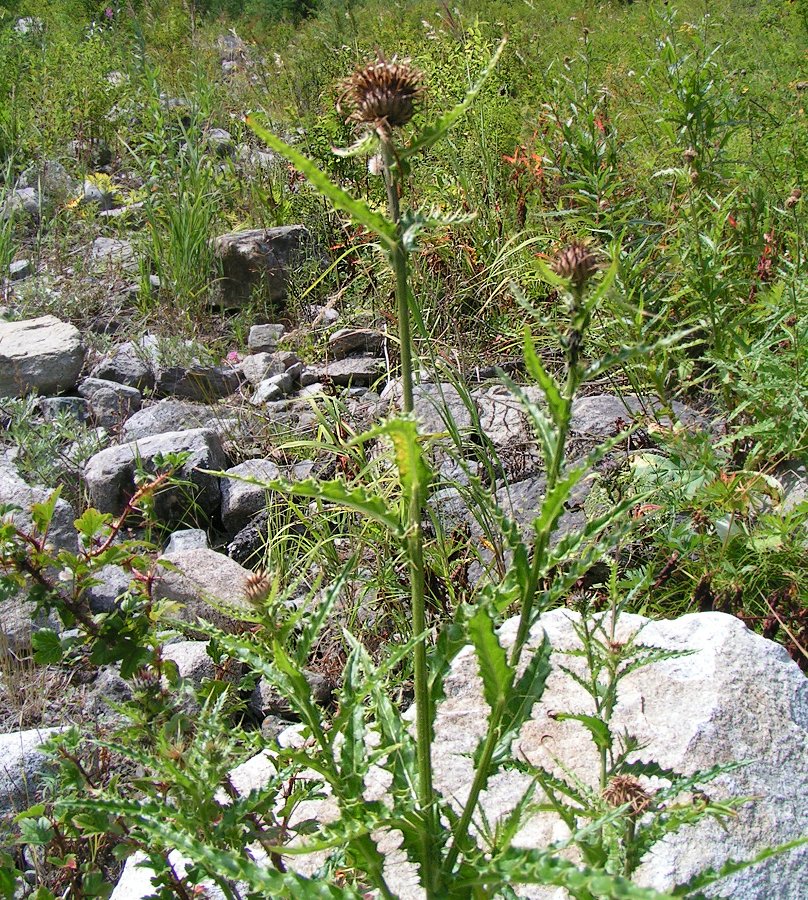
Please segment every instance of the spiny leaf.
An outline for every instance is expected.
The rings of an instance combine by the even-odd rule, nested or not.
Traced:
[[[557,427],[562,424],[567,412],[567,404],[562,397],[558,385],[553,376],[546,372],[536,351],[535,344],[530,330],[526,326],[524,342],[524,358],[529,373],[538,383],[545,395],[551,413]]]
[[[485,699],[492,710],[507,699],[513,683],[515,672],[508,662],[506,653],[496,637],[493,620],[487,608],[481,605],[468,624],[469,635],[476,652],[484,690]]]
[[[322,195],[326,197],[335,208],[347,213],[355,221],[375,233],[388,250],[394,249],[396,242],[395,227],[383,215],[374,211],[363,201],[353,197],[333,182],[308,158],[273,134],[261,124],[255,116],[247,116],[246,123],[269,147],[282,155],[292,163]]]

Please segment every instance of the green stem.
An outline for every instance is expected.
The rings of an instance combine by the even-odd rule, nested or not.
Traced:
[[[431,739],[432,711],[428,685],[422,520],[425,486],[416,478],[406,511],[406,543],[410,580],[410,592],[413,620],[413,633],[422,637],[414,648],[414,684],[416,715],[416,736],[418,771],[418,805],[426,823],[422,833],[423,884],[427,899],[440,896],[440,869],[438,832],[440,825],[432,778]],[[401,234],[398,186],[392,170],[395,162],[393,147],[389,137],[382,135],[381,146],[384,163],[384,176],[390,217],[397,227],[397,241],[390,256],[396,279],[396,293],[401,359],[402,406],[404,414],[412,414],[414,410],[412,348],[407,258]]]
[[[449,878],[461,850],[466,846],[466,835],[480,796],[489,778],[491,762],[498,743],[502,721],[506,707],[503,703],[491,710],[486,738],[471,788],[460,818],[453,831],[453,842],[444,865],[444,876]],[[513,668],[518,666],[531,626],[540,576],[555,522],[551,522],[537,535],[534,545],[529,579],[522,594],[521,612],[517,635],[511,652],[510,663]],[[557,439],[553,456],[548,469],[545,491],[545,497],[555,488],[562,470],[574,396],[581,379],[581,368],[579,364],[579,341],[571,340],[567,352],[567,378],[563,394],[564,408],[558,427]],[[581,307],[583,290],[577,287],[573,296],[573,323],[577,312]]]

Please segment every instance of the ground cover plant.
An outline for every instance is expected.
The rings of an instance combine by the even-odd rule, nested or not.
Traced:
[[[347,423],[339,398],[316,407],[317,437],[304,441],[275,430],[263,436],[276,458],[314,457],[326,476],[295,481],[260,479],[275,519],[234,634],[201,622],[217,674],[191,692],[162,651],[166,640],[189,631],[157,593],[155,496],[185,460],[168,457],[116,518],[87,507],[73,472],[95,436],[63,419],[41,428],[30,401],[0,401],[5,443],[29,476],[52,487],[61,478],[78,514],[79,552],[55,551],[48,541],[57,496],[33,509],[31,529],[15,526],[6,507],[0,537],[3,601],[21,589],[62,627],[38,631],[25,665],[66,673],[115,664],[132,689],[117,725],[89,740],[79,727],[49,742],[57,768],[43,800],[18,816],[0,865],[0,888],[11,897],[26,877],[40,896],[108,896],[123,858],[145,852],[162,896],[190,896],[211,882],[227,897],[397,895],[378,842],[393,834],[428,897],[516,896],[513,885],[555,884],[577,897],[661,896],[631,880],[645,852],[665,835],[708,816],[729,817],[744,803],[682,800],[732,767],[683,775],[633,757],[637,743],[609,726],[623,675],[666,657],[635,639],[618,646],[612,632],[621,611],[671,616],[694,610],[728,611],[782,644],[804,668],[808,643],[804,541],[808,505],[789,489],[806,453],[804,230],[800,179],[805,167],[805,24],[798,4],[546,4],[542,10],[480,1],[459,11],[413,3],[392,11],[369,3],[233,9],[224,4],[144,3],[81,9],[57,1],[3,9],[0,138],[3,167],[0,271],[26,256],[50,279],[27,292],[4,283],[11,318],[55,310],[82,324],[99,353],[111,327],[130,336],[149,330],[205,340],[219,357],[243,348],[248,324],[280,318],[295,325],[310,303],[338,304],[348,322],[389,331],[402,412],[362,430]],[[542,611],[564,604],[578,607],[593,716],[565,713],[597,747],[601,763],[595,788],[536,769],[533,787],[507,817],[488,823],[481,800],[493,774],[516,765],[509,746],[545,689],[551,648],[531,631]],[[449,411],[440,434],[424,432],[414,414],[421,379],[449,383],[473,407],[466,376],[491,364],[533,428],[544,497],[525,533],[497,499],[509,469],[476,422],[475,449]],[[259,284],[245,307],[230,315],[213,306],[221,278],[210,240],[225,230],[301,222],[329,252],[327,265],[292,278],[284,308]],[[487,727],[474,755],[474,778],[463,802],[441,796],[432,783],[434,720],[452,660],[471,643],[482,679]],[[304,725],[305,745],[273,748],[266,782],[245,795],[234,787],[232,770],[266,746],[243,700],[262,676]],[[37,171],[40,207],[28,218],[11,208],[16,179],[48,158],[63,160],[71,177],[124,199],[121,217],[104,218],[74,190],[45,197],[46,169]],[[655,399],[643,426],[617,421],[612,434],[572,439],[573,403],[603,390]],[[101,290],[90,270],[72,262],[75,245],[99,235],[133,240],[140,270],[109,272]],[[567,840],[541,849],[521,850],[515,836],[537,808],[553,810],[570,830]],[[115,611],[89,609],[89,591],[112,563],[132,578]],[[445,524],[430,500],[449,488],[464,497],[484,535]],[[578,484],[592,478],[587,524],[568,532],[558,526]],[[308,675],[314,661],[330,671],[337,702],[325,707],[314,700]],[[370,625],[344,606],[360,581],[383,613]],[[743,863],[701,873],[672,895],[693,895]],[[317,330],[297,333],[302,353],[317,359],[326,341]],[[336,810],[329,824],[306,817],[307,804],[330,797]],[[682,400],[698,411],[703,427],[683,427],[674,410]],[[239,40],[224,76],[216,43],[224,34]],[[510,613],[520,618],[512,644],[501,643],[497,630]],[[134,303],[119,294],[125,280],[137,283]],[[373,779],[393,786],[373,796]],[[181,872],[170,851],[190,861]]]

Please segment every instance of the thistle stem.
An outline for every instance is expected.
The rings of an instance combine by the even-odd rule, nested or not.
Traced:
[[[406,546],[410,579],[410,592],[413,620],[413,633],[422,637],[414,647],[414,684],[416,715],[416,737],[418,768],[418,805],[426,823],[422,833],[423,885],[428,899],[440,896],[439,843],[437,839],[439,822],[432,778],[431,733],[432,712],[429,693],[427,661],[422,520],[425,486],[416,478],[406,511]],[[396,279],[396,294],[401,360],[402,406],[404,414],[412,414],[414,409],[412,349],[407,258],[401,232],[398,185],[393,172],[394,150],[388,135],[380,135],[389,214],[397,229],[396,245],[390,256]]]

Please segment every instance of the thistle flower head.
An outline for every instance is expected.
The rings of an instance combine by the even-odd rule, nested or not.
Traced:
[[[573,242],[558,252],[551,264],[551,268],[559,277],[570,280],[576,288],[581,288],[601,267],[601,259],[586,245],[579,242]]]
[[[346,121],[381,128],[401,127],[412,119],[423,97],[424,90],[422,73],[413,67],[408,59],[386,61],[380,54],[376,59],[359,68],[342,82],[336,109],[341,113],[348,113]]]
[[[630,810],[633,815],[640,815],[648,809],[652,801],[652,797],[643,787],[637,779],[629,775],[618,775],[611,778],[603,792],[603,798],[610,806],[619,807],[627,803],[630,804]]]
[[[259,570],[250,574],[246,581],[244,588],[244,595],[248,602],[256,606],[260,605],[264,601],[269,597],[272,589],[272,581],[268,573],[264,570]]]

